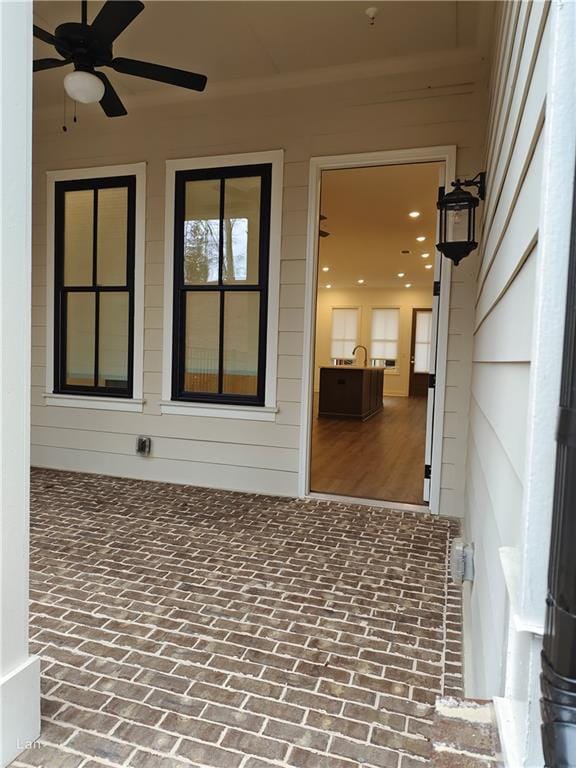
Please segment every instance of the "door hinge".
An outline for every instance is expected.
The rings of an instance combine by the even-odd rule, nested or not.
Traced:
[[[424,479],[431,479],[431,466],[430,464],[426,464],[425,466],[424,473]]]
[[[571,447],[576,447],[576,410],[568,407],[560,407],[559,410],[558,422],[556,436],[556,441],[561,445]]]
[[[428,385],[429,388],[435,388],[436,384],[436,374],[429,374]]]
[[[440,296],[440,285],[441,285],[440,281],[434,281],[433,286],[433,296]]]

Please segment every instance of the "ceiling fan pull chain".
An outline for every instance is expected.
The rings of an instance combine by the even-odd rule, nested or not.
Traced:
[[[74,112],[73,121],[76,125],[79,121],[78,122],[77,112],[77,103],[78,102],[74,101]]]
[[[62,130],[65,134],[67,132],[66,117],[66,94],[64,91],[63,96],[63,121]]]

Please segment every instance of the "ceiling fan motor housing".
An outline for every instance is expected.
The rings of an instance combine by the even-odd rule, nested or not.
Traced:
[[[62,57],[73,61],[77,69],[91,70],[96,66],[104,66],[110,63],[113,57],[111,44],[106,43],[96,37],[90,25],[73,22],[67,22],[58,26],[55,31],[56,44],[55,48]]]

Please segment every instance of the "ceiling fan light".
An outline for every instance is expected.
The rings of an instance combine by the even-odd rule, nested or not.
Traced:
[[[64,79],[64,88],[69,97],[78,102],[87,104],[99,102],[104,95],[105,89],[104,83],[95,75],[91,73],[83,71],[75,71],[66,75]]]

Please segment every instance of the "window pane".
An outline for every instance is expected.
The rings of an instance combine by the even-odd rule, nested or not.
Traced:
[[[67,299],[66,354],[66,385],[93,387],[94,383],[95,337],[95,293],[69,293]]]
[[[432,313],[427,311],[425,312],[416,312],[416,341],[419,342],[429,343],[431,339],[431,323]]]
[[[372,350],[372,357],[395,359],[397,356],[397,342],[391,341],[377,341],[372,343],[371,352]]]
[[[216,180],[188,181],[185,186],[184,249],[183,258],[184,280],[186,284],[218,283],[219,273],[220,202],[220,181]]]
[[[94,194],[93,190],[65,191],[64,200],[64,285],[69,286],[83,286],[92,285],[93,251],[93,206]]]
[[[372,339],[398,340],[399,309],[374,309],[372,315]]]
[[[354,356],[352,351],[356,345],[356,341],[333,340],[331,343],[331,357],[334,358],[353,359]]]
[[[345,308],[335,308],[332,312],[332,339],[347,339],[355,342],[357,337],[358,310],[354,308],[349,309]]]
[[[414,373],[429,373],[430,344],[418,342],[415,344],[414,365]]]
[[[229,394],[257,395],[258,370],[259,326],[259,316],[260,298],[257,292],[227,292],[225,296],[224,313],[224,365],[223,392]]]
[[[414,349],[414,373],[428,373],[430,368],[430,354],[431,342],[432,320],[432,312],[428,311],[416,312],[415,348]]]
[[[233,178],[225,180],[225,213],[223,225],[224,248],[223,281],[229,283],[243,283],[258,284],[259,278],[260,212],[261,180],[258,176],[248,178]]]
[[[127,243],[128,189],[124,187],[100,189],[98,193],[97,226],[97,281],[99,285],[126,285],[127,251]]]
[[[99,322],[99,357],[98,386],[103,387],[128,389],[129,325],[129,293],[114,293],[100,293]]]
[[[211,393],[218,392],[219,348],[220,298],[218,292],[187,292],[186,299],[185,359],[184,390],[190,392],[200,392]]]

